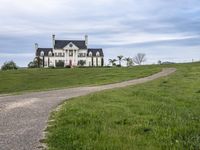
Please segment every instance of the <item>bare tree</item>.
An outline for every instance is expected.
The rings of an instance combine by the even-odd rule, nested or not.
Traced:
[[[133,62],[136,64],[140,65],[147,60],[146,59],[145,57],[147,55],[143,53],[138,53],[134,58],[133,56]]]
[[[123,57],[124,56],[121,55],[117,56],[119,62],[119,66],[121,66],[121,62]]]

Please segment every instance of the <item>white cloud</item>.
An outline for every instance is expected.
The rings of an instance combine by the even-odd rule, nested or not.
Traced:
[[[165,41],[180,40],[184,40],[189,39],[196,38],[200,37],[200,36],[196,35],[192,35],[176,34],[158,34],[144,33],[140,32],[142,33],[134,33],[136,34],[130,33],[124,33],[112,35],[110,35],[103,39],[99,38],[92,37],[91,42],[97,44],[98,42],[103,43],[106,45],[115,45],[117,46],[122,45],[139,44],[151,42],[160,42]],[[103,40],[106,39],[106,41]]]

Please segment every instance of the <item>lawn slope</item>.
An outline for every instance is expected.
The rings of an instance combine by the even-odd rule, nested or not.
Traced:
[[[53,113],[50,119],[56,120],[48,124],[52,126],[47,128],[48,133],[46,142],[50,150],[81,149],[110,150],[119,150],[162,149],[200,149],[200,63],[193,64],[173,65],[171,67],[177,67],[177,72],[170,76],[137,86],[132,86],[125,88],[105,91],[78,98],[74,98],[64,103],[59,111]]]
[[[144,68],[139,66],[131,68],[85,68],[63,69],[28,69],[13,71],[0,71],[0,94],[18,92],[26,91],[45,90],[57,88],[75,87],[89,85],[94,85],[105,84],[123,81],[146,76],[159,72],[162,68],[155,66],[145,66]]]

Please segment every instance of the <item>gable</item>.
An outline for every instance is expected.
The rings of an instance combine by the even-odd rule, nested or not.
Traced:
[[[78,50],[79,48],[72,42],[68,43],[63,49],[64,49],[67,50],[65,49],[70,50],[75,50],[73,49]]]

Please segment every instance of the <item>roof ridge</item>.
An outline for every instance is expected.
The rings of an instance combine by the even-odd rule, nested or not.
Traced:
[[[98,50],[103,48],[87,48],[90,49],[95,49]]]
[[[67,45],[72,42],[74,44],[80,49],[87,49],[87,46],[85,41],[83,40],[55,40],[55,47],[56,49],[60,49],[61,47],[61,49],[65,47]]]
[[[85,40],[54,40],[57,41],[84,41],[85,43]]]
[[[44,48],[38,47],[38,49],[54,49],[52,48]]]

